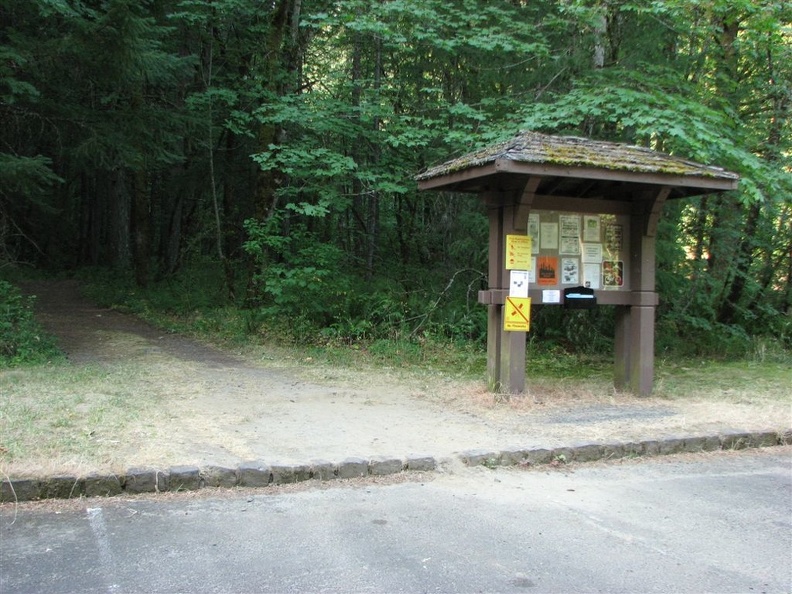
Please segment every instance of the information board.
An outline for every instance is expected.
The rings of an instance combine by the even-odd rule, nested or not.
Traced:
[[[533,288],[545,290],[560,290],[574,286],[582,286],[596,290],[621,291],[630,291],[629,251],[630,215],[575,213],[547,210],[532,210],[529,216],[527,234],[531,239],[531,261],[529,279]]]

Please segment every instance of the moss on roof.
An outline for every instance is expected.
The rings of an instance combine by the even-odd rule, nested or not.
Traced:
[[[427,170],[415,177],[418,182],[490,164],[503,159],[523,163],[602,169],[608,170],[737,180],[740,176],[719,168],[704,165],[642,147],[569,136],[552,136],[524,130],[514,138],[446,162]]]

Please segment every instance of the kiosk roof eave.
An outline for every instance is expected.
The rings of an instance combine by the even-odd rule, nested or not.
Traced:
[[[560,179],[566,180],[565,193],[576,194],[574,186],[599,182],[603,184],[619,183],[623,189],[653,186],[661,186],[675,188],[671,198],[687,197],[710,193],[729,191],[737,188],[739,180],[734,178],[637,172],[589,167],[515,162],[509,159],[498,159],[486,165],[445,173],[432,177],[418,180],[418,190],[452,191],[470,193],[479,193],[485,188],[495,188],[501,186],[507,179],[510,185],[514,184],[515,177],[527,179],[539,177],[548,182]]]
[[[491,163],[486,165],[452,172],[426,179],[418,179],[418,190],[439,190],[454,191],[474,193],[478,192],[481,184],[482,178],[490,178],[496,176],[497,172],[496,163]]]
[[[444,163],[430,168],[415,177],[420,190],[440,190],[473,193],[489,191],[511,191],[524,185],[526,177],[541,178],[542,182],[536,193],[590,197],[596,195],[606,195],[614,190],[622,194],[635,194],[655,185],[673,188],[670,198],[675,198],[735,190],[740,176],[721,168],[705,165],[643,147],[572,137],[550,136],[524,130],[514,138],[453,159]]]

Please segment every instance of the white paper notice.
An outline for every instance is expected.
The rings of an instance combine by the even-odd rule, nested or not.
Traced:
[[[528,298],[529,280],[529,272],[520,270],[510,270],[510,284],[509,297]]]
[[[583,278],[585,287],[593,289],[600,289],[600,264],[583,264]]]
[[[558,223],[540,223],[541,235],[541,249],[558,250]]]
[[[600,216],[590,216],[584,216],[583,242],[600,242]]]
[[[539,214],[533,213],[529,214],[528,225],[528,234],[532,240],[532,254],[539,254],[540,242],[540,219]]]
[[[578,237],[560,237],[560,249],[559,253],[563,255],[580,255],[580,245]]]
[[[602,260],[602,256],[603,252],[602,248],[602,244],[596,243],[583,243],[582,260],[585,263],[593,263],[600,264]]]
[[[562,258],[561,274],[562,284],[571,284],[575,285],[579,284],[579,263],[577,259],[569,258]]]
[[[560,303],[561,299],[561,290],[543,290],[542,303],[546,304],[553,303]]]
[[[572,237],[576,239],[580,237],[580,215],[559,215],[559,221],[561,229],[561,237]]]

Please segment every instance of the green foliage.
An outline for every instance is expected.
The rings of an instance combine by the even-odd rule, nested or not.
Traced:
[[[290,230],[288,235],[281,234],[279,227],[284,221],[277,215],[263,225],[251,219],[245,223],[249,238],[244,248],[256,261],[259,270],[252,276],[256,293],[261,299],[263,312],[270,317],[279,317],[291,324],[301,323],[309,327],[322,328],[344,313],[349,304],[353,278],[344,272],[344,254],[335,246],[319,242],[315,236],[300,225]]]
[[[533,306],[532,312],[530,340],[533,345],[540,345],[550,351],[560,350],[575,356],[584,356],[613,351],[614,323],[614,308],[602,307],[589,310],[569,310],[560,307],[546,306]]]
[[[26,365],[38,364],[60,358],[60,354],[52,338],[44,332],[34,318],[32,307],[33,298],[23,296],[19,290],[9,282],[0,280],[0,367],[11,367]]]
[[[15,264],[21,259],[18,254],[23,253],[24,233],[19,232],[24,220],[30,218],[34,212],[38,220],[46,220],[56,214],[51,195],[53,187],[64,180],[53,172],[51,160],[41,155],[33,157],[18,156],[0,152],[0,265]]]
[[[735,194],[667,204],[658,239],[659,351],[743,356],[763,343],[790,346],[792,177],[790,4],[781,2],[675,0],[671,2],[420,0],[304,2],[241,0],[192,0],[77,2],[62,0],[0,1],[0,262],[21,261],[53,269],[100,265],[114,269],[107,301],[173,323],[237,335],[260,333],[311,343],[357,345],[471,341],[480,349],[486,332],[486,310],[475,302],[476,290],[486,287],[487,211],[476,197],[417,192],[414,175],[426,167],[528,128],[635,143],[739,172],[743,181]],[[580,356],[611,349],[613,312],[570,312],[551,307],[537,309],[531,341]],[[132,267],[153,270],[151,288],[135,287],[128,273]]]

